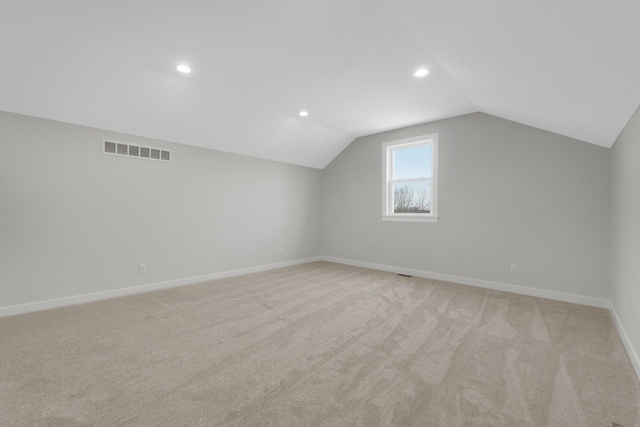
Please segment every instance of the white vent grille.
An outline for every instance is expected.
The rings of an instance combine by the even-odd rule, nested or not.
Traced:
[[[166,162],[171,162],[171,151],[151,147],[129,144],[121,142],[108,140],[103,140],[102,149],[103,154],[123,157],[138,158],[142,159]]]

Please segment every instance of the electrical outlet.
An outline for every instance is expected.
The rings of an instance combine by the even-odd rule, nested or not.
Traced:
[[[510,273],[513,274],[517,274],[517,266],[518,265],[512,264],[510,266]]]
[[[284,248],[280,248],[280,254],[283,255],[285,254],[285,250]]]
[[[139,274],[145,274],[147,271],[147,265],[145,264],[139,264]]]
[[[358,247],[356,246],[353,247],[353,252],[356,253],[358,252]]]

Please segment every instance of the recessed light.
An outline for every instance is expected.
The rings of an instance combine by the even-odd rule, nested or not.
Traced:
[[[414,78],[415,77],[423,77],[429,74],[429,72],[428,70],[424,68],[421,68],[417,70],[413,73]]]
[[[310,114],[306,111],[301,111],[300,110],[299,115],[303,117],[306,117]]]
[[[182,64],[177,66],[177,70],[183,73],[190,73],[191,71],[190,67],[189,67],[186,65]]]

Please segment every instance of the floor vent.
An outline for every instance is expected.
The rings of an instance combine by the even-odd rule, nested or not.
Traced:
[[[397,274],[400,276],[405,277],[409,277],[409,278],[414,276],[403,274]]]
[[[103,154],[134,158],[167,162],[171,162],[171,151],[150,147],[125,143],[116,141],[107,140],[103,140],[102,150]]]

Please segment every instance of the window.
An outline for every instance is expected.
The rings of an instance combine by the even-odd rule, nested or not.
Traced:
[[[390,142],[383,144],[383,208],[382,221],[423,222],[437,222],[437,174],[438,134],[432,134],[403,140]]]

